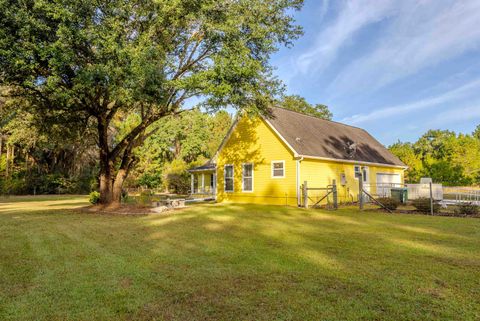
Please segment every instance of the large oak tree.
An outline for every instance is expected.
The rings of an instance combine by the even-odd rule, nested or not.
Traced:
[[[100,170],[99,175],[101,203],[119,202],[123,183],[134,161],[133,149],[149,135],[152,124],[164,117],[182,112],[186,101],[193,97],[200,97],[204,105],[213,109],[230,106],[255,112],[264,112],[282,86],[271,74],[269,58],[279,45],[289,45],[302,31],[293,23],[292,10],[301,8],[302,0],[48,0],[0,0],[0,85],[9,86],[13,94],[28,100],[30,106],[39,117],[69,126],[81,122],[86,124],[93,123],[97,132]],[[120,139],[112,139],[111,123],[118,113],[136,113],[140,120]]]

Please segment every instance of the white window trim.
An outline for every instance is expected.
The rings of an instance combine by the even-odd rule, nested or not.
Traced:
[[[248,193],[252,193],[254,190],[254,163],[250,162],[251,163],[242,163],[242,192]],[[252,166],[252,170],[251,177],[250,177],[252,181],[251,190],[245,190],[244,187],[244,166],[246,165],[250,165]]]
[[[359,169],[360,174],[362,170],[361,167],[361,165],[354,165],[354,179],[357,180],[358,180],[358,176],[355,174],[357,173],[356,168],[360,168]]]
[[[363,181],[364,183],[368,183],[370,182],[369,178],[370,174],[369,167],[367,166],[358,165],[354,165],[354,178],[357,180],[358,180],[358,178],[355,174],[356,174],[356,170],[355,170],[358,166],[360,172],[362,175]],[[363,175],[363,169],[365,169],[365,174],[367,175]]]
[[[234,165],[232,164],[225,164],[224,167],[224,192],[230,193],[234,192]],[[226,168],[229,166],[233,167],[232,168],[232,190],[227,190],[226,187]]]
[[[271,178],[276,179],[286,178],[284,177],[286,176],[285,161],[283,160],[274,160],[272,161],[271,162]],[[274,176],[274,163],[282,163],[283,165],[283,176]]]

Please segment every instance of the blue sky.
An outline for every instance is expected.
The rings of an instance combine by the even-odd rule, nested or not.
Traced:
[[[277,68],[275,74],[286,83],[288,94],[298,94],[305,97],[310,103],[320,103],[328,105],[334,114],[334,120],[361,127],[367,130],[384,144],[388,145],[398,140],[414,141],[428,129],[448,129],[469,134],[480,122],[480,0],[449,1],[441,0],[306,0],[303,9],[295,14],[297,21],[304,29],[304,35],[296,41],[293,48],[283,48],[271,58],[271,63]]]

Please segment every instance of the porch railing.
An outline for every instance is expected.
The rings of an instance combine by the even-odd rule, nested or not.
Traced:
[[[204,186],[203,188],[201,187],[194,187],[192,191],[191,189],[189,192],[189,194],[215,194],[215,189],[210,186]]]

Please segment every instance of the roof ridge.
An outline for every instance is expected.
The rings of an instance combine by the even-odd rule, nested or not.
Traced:
[[[299,111],[292,110],[284,107],[276,106],[271,107],[284,110],[295,113],[300,114],[300,115],[310,117],[315,119],[333,123],[357,129],[364,131],[368,133],[366,130],[360,127],[347,124],[337,121],[326,119],[315,116],[309,114],[303,113]]]

